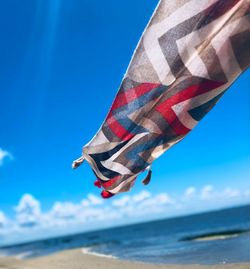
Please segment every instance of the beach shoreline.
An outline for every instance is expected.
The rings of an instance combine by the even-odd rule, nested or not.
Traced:
[[[183,264],[179,265],[155,264],[151,264],[139,262],[124,261],[122,260],[90,254],[83,253],[82,249],[76,249],[64,251],[47,256],[29,259],[27,260],[21,260],[10,257],[0,257],[0,269],[125,269],[129,268],[134,269],[197,269],[250,269],[250,263],[229,264],[209,265],[189,265]]]

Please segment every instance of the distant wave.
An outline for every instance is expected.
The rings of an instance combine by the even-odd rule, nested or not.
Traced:
[[[202,241],[219,240],[226,239],[239,236],[239,235],[247,233],[250,233],[250,229],[242,229],[240,230],[232,230],[215,232],[199,234],[200,235],[194,235],[188,236],[181,238],[181,241]]]
[[[81,249],[83,254],[92,255],[105,258],[118,259],[116,256],[105,254],[98,253],[91,250],[91,248],[83,248]]]
[[[25,251],[27,252],[22,252],[18,254],[12,256],[19,260],[21,260],[31,257],[33,253],[31,252],[33,251]],[[0,253],[0,257],[6,257],[11,256],[6,252],[1,251]],[[0,268],[1,269],[1,266]]]

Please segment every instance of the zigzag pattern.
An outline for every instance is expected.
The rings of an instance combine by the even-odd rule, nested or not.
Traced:
[[[100,186],[111,194],[127,191],[132,187],[138,174],[145,170],[157,158],[172,146],[185,137],[210,110],[218,101],[231,84],[250,65],[250,0],[193,0],[177,1],[168,8],[168,0],[161,0],[153,16],[138,45],[121,86],[105,121],[98,133],[83,149],[83,156],[90,164],[99,179]]]

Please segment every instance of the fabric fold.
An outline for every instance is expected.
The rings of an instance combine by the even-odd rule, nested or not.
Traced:
[[[74,162],[73,167],[78,167],[85,159],[91,166],[100,183],[100,187],[111,194],[129,191],[135,183],[136,177],[144,171],[160,156],[171,147],[184,138],[215,105],[238,76],[249,67],[250,61],[250,0],[175,0],[170,3],[166,0],[161,0],[141,38],[130,63],[121,85],[105,121],[95,136],[83,149],[82,157]],[[151,170],[149,170],[148,175],[143,182],[147,186],[151,177]]]

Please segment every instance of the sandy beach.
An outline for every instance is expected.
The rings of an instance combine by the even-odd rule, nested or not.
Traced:
[[[115,259],[103,257],[99,257],[94,255],[83,254],[82,249],[77,249],[75,250],[66,251],[44,257],[41,257],[24,261],[12,258],[4,257],[0,257],[0,269],[123,269],[127,268],[136,269],[175,269],[221,269],[250,269],[250,263],[240,264],[235,264],[215,265],[211,266],[191,265],[159,265],[140,263],[134,262],[122,261]]]

